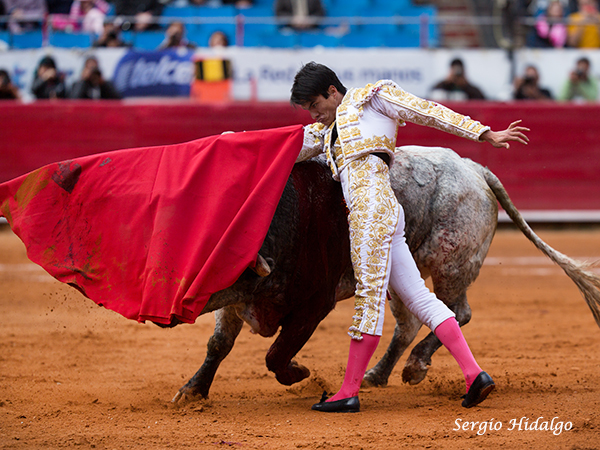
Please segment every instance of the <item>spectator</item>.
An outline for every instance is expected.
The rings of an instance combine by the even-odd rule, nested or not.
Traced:
[[[73,30],[101,35],[103,31],[105,17],[110,8],[109,4],[103,0],[74,0],[71,8],[69,17],[73,25]]]
[[[8,27],[12,33],[20,33],[34,29],[40,28],[47,11],[45,0],[0,0],[4,2],[5,14],[9,15]]]
[[[286,21],[285,26],[300,31],[318,27],[317,18],[325,16],[325,11],[320,0],[275,0],[275,15],[279,18],[284,18],[289,19],[289,22]]]
[[[208,45],[210,47],[225,47],[229,46],[229,41],[226,35],[223,31],[218,31],[218,30],[214,32],[213,32],[209,38]]]
[[[548,48],[560,48],[565,47],[567,40],[567,28],[564,22],[564,14],[563,7],[559,0],[553,0],[549,5],[545,13],[538,16],[536,20],[535,26],[529,36],[528,43],[529,47]]]
[[[120,33],[120,28],[116,26],[111,22],[105,22],[102,32],[96,41],[94,42],[93,47],[123,47],[127,46],[121,38]]]
[[[564,101],[567,100],[575,100],[596,101],[598,98],[598,87],[597,80],[590,73],[591,64],[588,58],[582,57],[577,61],[575,70],[571,72],[569,77],[563,87],[559,99]]]
[[[243,9],[252,7],[254,3],[253,0],[223,0],[220,2],[224,5],[233,5],[238,9]]]
[[[450,67],[450,71],[447,77],[434,86],[432,90],[431,97],[436,100],[466,100],[485,99],[483,93],[475,86],[469,83],[466,77],[463,63],[461,59],[457,58],[451,61]]]
[[[63,30],[67,29],[72,25],[69,19],[69,15],[71,8],[73,0],[47,0],[46,3],[50,21],[51,25],[54,30]]]
[[[53,15],[57,14],[64,15],[69,15],[73,1],[74,0],[46,0],[48,14]]]
[[[530,65],[525,68],[524,77],[515,79],[515,86],[514,99],[519,100],[552,100],[552,95],[548,89],[539,86],[539,74],[535,66]]]
[[[551,3],[555,1],[560,1],[563,12],[567,15],[577,10],[577,0],[524,0],[524,4],[518,9],[526,11],[524,12],[535,17],[540,15],[547,11]]]
[[[115,11],[115,15],[120,17],[121,26],[123,30],[128,30],[132,28],[136,31],[142,31],[150,29],[158,29],[159,27],[155,19],[161,15],[166,1],[156,0],[114,0]]]
[[[88,57],[85,62],[81,74],[81,79],[75,82],[71,89],[69,97],[73,99],[120,99],[121,95],[110,81],[104,80],[101,73],[97,59],[94,57]]]
[[[569,46],[579,48],[600,48],[600,13],[597,8],[596,0],[578,0],[579,11],[573,13],[568,16],[568,42]]]
[[[36,71],[34,80],[32,84],[32,91],[37,99],[47,99],[66,98],[66,89],[64,79],[64,74],[58,72],[54,59],[49,56],[45,56],[40,61]]]
[[[159,50],[179,48],[185,48],[192,49],[196,48],[196,44],[189,42],[185,36],[185,25],[181,22],[175,21],[170,24],[165,33],[165,38],[158,48]]]
[[[0,100],[20,100],[21,98],[18,87],[13,84],[7,71],[0,68]]]

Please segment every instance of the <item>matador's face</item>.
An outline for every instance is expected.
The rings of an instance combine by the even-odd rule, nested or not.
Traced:
[[[331,125],[336,120],[336,110],[343,98],[343,96],[334,86],[330,86],[328,91],[329,95],[326,99],[323,95],[316,96],[311,102],[307,102],[301,105],[302,108],[308,111],[311,115],[312,119],[327,126]]]

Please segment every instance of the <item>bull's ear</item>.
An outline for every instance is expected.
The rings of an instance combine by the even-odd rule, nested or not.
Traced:
[[[265,277],[269,275],[271,272],[271,268],[265,259],[259,254],[258,253],[255,267],[251,267],[251,268],[255,273],[261,277]]]

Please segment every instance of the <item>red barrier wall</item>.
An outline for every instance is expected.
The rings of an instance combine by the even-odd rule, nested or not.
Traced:
[[[0,108],[0,182],[15,177],[48,163],[93,153],[123,148],[177,143],[227,131],[251,130],[312,122],[307,113],[300,109],[296,110],[286,103],[239,103],[211,105],[175,102],[132,103],[128,102],[55,101],[26,105],[3,102]],[[455,110],[475,118],[497,130],[506,128],[510,122],[519,119],[531,129],[529,145],[513,144],[509,150],[495,149],[489,145],[472,142],[428,128],[410,124],[400,129],[398,144],[436,145],[450,147],[462,155],[489,167],[502,181],[518,208],[528,210],[600,210],[600,105],[586,105],[518,102],[506,104],[486,102],[448,104]]]

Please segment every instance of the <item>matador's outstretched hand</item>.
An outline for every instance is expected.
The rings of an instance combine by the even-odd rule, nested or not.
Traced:
[[[510,125],[506,130],[495,132],[490,130],[486,131],[481,135],[480,139],[488,142],[495,147],[499,148],[503,147],[509,149],[510,148],[509,141],[516,141],[526,145],[530,139],[523,133],[530,131],[530,129],[525,127],[519,126],[522,120],[518,120],[510,124]]]

